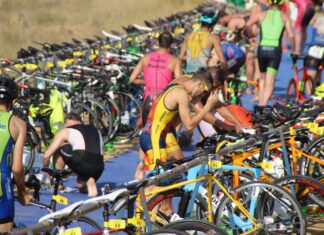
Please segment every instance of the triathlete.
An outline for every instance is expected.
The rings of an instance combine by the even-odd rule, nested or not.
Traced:
[[[251,17],[247,24],[247,28],[255,23],[259,23],[260,27],[260,41],[258,47],[258,54],[257,54],[261,75],[259,83],[260,88],[259,97],[259,105],[262,106],[267,105],[268,102],[272,94],[274,88],[275,78],[280,64],[282,52],[281,44],[281,40],[282,34],[284,29],[286,29],[290,40],[292,51],[293,53],[295,50],[294,41],[294,37],[291,26],[290,21],[287,15],[279,10],[280,5],[284,2],[281,0],[270,0],[270,9],[264,12],[259,13],[251,16]]]
[[[173,38],[170,32],[164,32],[159,35],[158,42],[158,49],[154,52],[148,54],[143,57],[139,62],[132,73],[130,77],[130,81],[132,84],[145,85],[144,96],[142,120],[143,126],[146,124],[146,120],[149,112],[151,108],[152,103],[165,87],[176,77],[182,75],[181,60],[178,58],[170,54],[170,49],[173,42]],[[140,159],[137,165],[137,169],[135,174],[135,178],[140,180],[144,177],[142,175],[144,154],[140,148],[139,153]],[[144,80],[139,77],[143,71]]]
[[[212,10],[203,12],[200,18],[201,25],[201,29],[199,31],[193,32],[187,35],[182,45],[179,57],[183,60],[186,60],[186,64],[185,73],[191,74],[197,71],[201,68],[207,68],[207,64],[211,54],[212,49],[215,48],[218,57],[225,68],[226,66],[226,61],[222,52],[219,37],[211,33],[215,24],[217,23],[218,17],[217,13]]]
[[[320,12],[318,17],[314,18],[312,36],[309,49],[307,55],[305,59],[305,65],[307,68],[307,74],[314,80],[316,85],[318,86],[320,84],[321,80],[321,71],[323,70],[324,64],[324,14]]]
[[[210,74],[206,69],[202,68],[194,73],[191,79],[189,79],[181,84],[173,83],[167,86],[164,90],[154,102],[150,111],[147,122],[140,137],[140,146],[145,153],[144,165],[146,173],[150,174],[151,171],[156,170],[157,164],[158,161],[165,162],[172,157],[178,159],[182,159],[183,155],[180,148],[174,149],[173,146],[169,147],[167,143],[167,135],[172,135],[172,127],[173,127],[179,124],[177,122],[181,121],[187,130],[193,130],[202,119],[217,102],[217,94],[213,91],[209,96],[205,106],[198,114],[192,117],[190,111],[190,103],[194,103],[195,99],[199,98],[205,94],[209,93],[212,88],[212,79]],[[163,204],[163,208],[160,208],[160,212],[172,220],[174,216],[178,217],[178,214],[173,214],[171,203],[172,202],[168,201]]]
[[[139,62],[132,73],[130,77],[130,83],[138,85],[144,85],[143,114],[143,121],[144,125],[149,111],[152,103],[155,99],[166,86],[176,77],[182,75],[181,60],[178,58],[170,54],[170,49],[173,42],[173,36],[168,32],[164,32],[159,35],[158,42],[158,49],[154,52],[148,54],[143,57]],[[143,71],[144,80],[139,77]]]
[[[33,199],[31,195],[28,194],[25,188],[24,178],[24,171],[22,162],[23,148],[25,143],[26,133],[26,123],[18,117],[10,113],[14,101],[18,95],[18,89],[14,81],[10,78],[0,77],[0,156],[0,161],[1,165],[0,170],[0,180],[1,184],[0,193],[0,234],[11,231],[13,227],[14,213],[14,195],[11,174],[12,174],[17,187],[18,199],[22,205],[26,205]],[[10,154],[13,147],[13,155]]]
[[[295,52],[300,55],[303,51],[307,36],[306,31],[307,27],[315,13],[315,6],[312,0],[291,0],[290,1],[295,3],[298,9],[298,13],[297,18],[295,24],[296,31],[295,38],[295,47],[296,45]],[[282,2],[285,0],[280,0]]]
[[[244,52],[239,46],[234,43],[226,42],[222,42],[221,45],[222,51],[227,63],[228,72],[235,75],[239,72],[240,68],[244,65],[245,61],[245,54]],[[218,65],[217,64],[217,58],[212,58],[210,61],[209,65],[210,67]]]
[[[94,126],[82,124],[82,121],[80,116],[74,113],[68,113],[65,118],[65,128],[56,134],[51,144],[44,154],[43,164],[44,168],[49,166],[51,156],[54,156],[55,167],[60,169],[64,168],[65,164],[69,166],[69,168],[77,174],[77,186],[81,193],[88,193],[88,196],[93,197],[98,195],[96,184],[104,169],[103,152],[103,141],[100,132]]]

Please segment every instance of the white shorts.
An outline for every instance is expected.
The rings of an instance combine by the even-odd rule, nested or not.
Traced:
[[[203,136],[204,137],[208,137],[216,134],[217,133],[214,127],[209,123],[205,121],[201,121],[198,126],[200,131]],[[225,120],[223,116],[217,112],[215,114],[216,119],[221,120],[219,121],[225,122]]]

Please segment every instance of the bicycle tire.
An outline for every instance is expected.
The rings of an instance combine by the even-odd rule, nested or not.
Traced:
[[[36,152],[34,151],[36,150],[34,146],[33,148],[34,141],[33,143],[32,137],[30,137],[27,133],[26,137],[26,141],[24,146],[23,155],[24,156],[25,156],[23,160],[23,164],[24,172],[25,175],[28,174],[32,167],[34,162]],[[27,149],[25,152],[25,145]],[[28,145],[30,148],[30,150],[28,150]]]
[[[136,99],[134,96],[128,93],[120,92],[118,91],[114,93],[114,99],[118,106],[121,112],[121,122],[119,127],[118,134],[120,136],[126,137],[130,140],[136,136],[137,136],[140,130],[140,128],[136,126],[138,118],[140,118],[142,114],[142,109],[141,105]],[[123,117],[126,113],[126,111],[128,112],[129,116],[129,120],[123,121]]]
[[[106,110],[110,113],[112,121],[112,130],[109,137],[110,140],[114,138],[118,132],[121,119],[121,112],[116,102],[108,96],[105,96],[104,101],[104,106]]]
[[[150,232],[146,233],[143,234],[148,235],[187,235],[187,233],[185,232],[174,229],[162,229],[164,228],[160,229]]]
[[[316,85],[315,84],[314,80],[309,77],[308,76],[304,82],[303,93],[304,97],[308,98],[309,97],[313,95],[315,90]]]
[[[185,232],[188,234],[213,234],[226,235],[227,233],[226,231],[217,226],[217,225],[204,220],[186,219],[180,219],[182,220],[175,221],[163,227],[163,228],[170,229],[174,229]]]
[[[288,192],[292,193],[289,186],[294,186],[294,190],[296,190],[293,195],[298,201],[301,205],[302,206],[307,206],[308,204],[312,204],[314,203],[318,205],[323,208],[324,208],[324,185],[322,184],[318,181],[317,180],[307,176],[302,176],[299,175],[295,176],[291,176],[285,177],[275,181],[274,183],[280,186],[285,188]]]
[[[232,195],[241,196],[237,199],[247,210],[253,205],[255,209],[251,215],[253,214],[257,222],[261,225],[259,229],[256,233],[259,234],[272,232],[276,234],[281,233],[291,233],[304,234],[306,233],[305,222],[299,203],[287,192],[276,185],[269,183],[258,181],[246,183],[230,191]],[[246,217],[228,197],[223,197],[217,212],[214,222],[227,231],[232,231],[238,233],[250,230],[253,227]],[[234,218],[243,222],[241,226],[234,225]],[[255,204],[251,204],[252,197],[256,199]]]
[[[102,231],[102,229],[100,225],[98,225],[98,223],[88,217],[82,216],[84,217],[80,217],[75,220],[72,221],[65,224],[64,225],[65,229],[75,228],[80,227],[81,229],[82,234],[93,234],[97,232]],[[58,234],[58,228],[53,228],[55,229],[51,230],[50,234]]]
[[[294,79],[291,79],[288,84],[287,90],[286,93],[286,102],[289,103],[293,101],[294,103],[297,99],[297,94],[298,90],[297,92],[298,87],[297,87]]]
[[[324,174],[324,166],[317,163],[306,157],[301,157],[299,166],[300,172],[301,175],[306,175],[316,179],[322,177]],[[306,149],[305,152],[322,160],[324,160],[324,136],[321,136],[310,143]]]
[[[88,99],[88,101],[90,104],[90,106],[95,114],[98,120],[98,128],[102,136],[104,144],[105,143],[106,143],[110,140],[110,136],[112,132],[113,126],[112,118],[110,112],[107,111],[107,110],[102,103],[97,100],[93,99]]]
[[[91,124],[98,128],[99,125],[98,118],[88,105],[81,103],[73,101],[72,100],[71,110],[68,110],[68,112],[72,112],[72,110],[81,117],[83,123],[86,124]]]

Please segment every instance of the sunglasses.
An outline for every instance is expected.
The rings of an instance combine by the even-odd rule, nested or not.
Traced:
[[[209,89],[205,82],[203,82],[204,91],[207,92],[209,91]]]

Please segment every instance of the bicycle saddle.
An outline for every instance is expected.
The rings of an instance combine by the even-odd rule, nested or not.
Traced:
[[[58,220],[63,219],[67,217],[73,213],[82,203],[83,205],[83,201],[78,201],[68,206],[63,209],[57,211],[53,213],[48,214],[44,216],[39,219],[39,222],[42,222],[48,220]]]
[[[50,175],[56,178],[59,177],[63,177],[71,174],[73,172],[69,169],[57,169],[45,168],[40,169],[44,172],[45,172]]]
[[[140,188],[146,185],[148,181],[149,180],[145,180],[139,181],[135,180],[135,181],[128,182],[124,184],[123,183],[123,187],[124,187],[128,190],[132,192],[137,192],[139,189]]]

